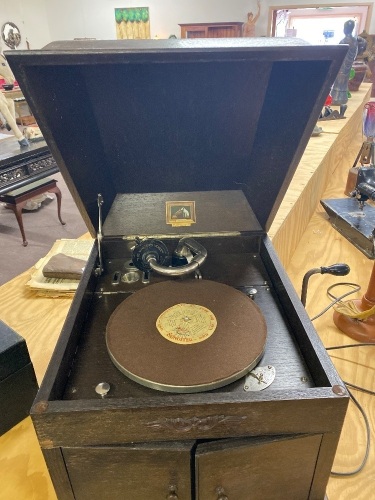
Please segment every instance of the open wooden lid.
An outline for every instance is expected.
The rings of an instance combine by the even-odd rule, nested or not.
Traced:
[[[92,235],[96,233],[98,225],[97,194],[101,193],[104,199],[103,214],[105,220],[118,194],[181,192],[196,192],[241,190],[262,228],[266,231],[270,226],[304,150],[323,105],[347,51],[347,46],[311,46],[298,39],[258,38],[225,39],[100,41],[77,41],[55,42],[38,51],[9,51],[6,56]]]

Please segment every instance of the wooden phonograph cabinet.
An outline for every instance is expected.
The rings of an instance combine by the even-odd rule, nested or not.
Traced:
[[[242,30],[243,22],[221,22],[219,23],[205,23],[183,24],[179,24],[181,31],[181,39],[190,38],[217,38],[238,37],[242,37]]]
[[[342,46],[313,47],[294,39],[219,39],[206,40],[54,42],[41,51],[11,51],[7,58],[92,235],[97,238],[47,372],[32,409],[32,419],[59,499],[162,499],[177,500],[323,499],[349,397],[274,251],[266,234],[306,145],[347,50]]]

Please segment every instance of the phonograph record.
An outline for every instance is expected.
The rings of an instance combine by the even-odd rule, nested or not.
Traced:
[[[297,39],[222,39],[206,40],[56,42],[39,51],[15,51],[6,55],[57,163],[96,242],[31,414],[58,498],[125,498],[132,498],[206,499],[293,498],[323,498],[347,405],[347,394],[275,253],[267,232],[305,147],[347,50],[342,46],[313,47]]]

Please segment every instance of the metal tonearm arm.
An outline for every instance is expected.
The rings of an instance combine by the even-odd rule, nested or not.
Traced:
[[[147,260],[152,269],[160,274],[171,276],[181,276],[196,271],[204,262],[207,256],[207,250],[199,243],[194,239],[190,237],[184,237],[179,242],[175,251],[176,256],[184,256],[186,247],[195,255],[188,264],[176,267],[169,267],[159,264],[154,256],[150,256]]]
[[[168,260],[168,249],[163,241],[154,239],[138,240],[133,252],[132,258],[135,266],[144,272],[153,270],[160,274],[168,276],[182,276],[198,270],[205,260],[207,256],[207,252],[205,248],[193,238],[189,237],[184,237],[179,241],[174,254],[176,257],[188,260],[187,264],[175,266],[170,266],[165,264]]]

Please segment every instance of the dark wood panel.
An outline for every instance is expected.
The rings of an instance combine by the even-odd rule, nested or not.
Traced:
[[[0,436],[11,428],[29,415],[32,404],[37,392],[38,388],[33,365],[29,363],[5,379],[0,382],[1,403],[0,406]]]
[[[138,193],[242,189],[262,227],[269,227],[305,148],[329,90],[346,52],[343,46],[316,48],[295,39],[276,39],[229,38],[225,39],[179,40],[146,40],[86,41],[53,43],[44,51],[14,51],[6,53],[17,77],[64,177],[90,230],[97,227],[97,194],[101,192],[104,198],[103,213],[105,217],[117,193]],[[126,119],[118,121],[118,104],[112,95],[121,95],[122,108],[126,110]],[[82,136],[81,122],[92,124]],[[47,104],[52,101],[57,104],[53,108]]]
[[[189,234],[212,234],[242,232],[261,232],[262,230],[244,195],[241,190],[222,191],[165,193],[129,194],[118,194],[110,210],[103,227],[103,235],[108,236],[148,235]],[[186,227],[180,226],[174,227],[166,222],[166,202],[174,201],[190,201],[195,203],[196,222]]]
[[[35,111],[52,151],[92,233],[98,225],[97,193],[102,193],[104,221],[117,195],[131,194],[138,197],[140,209],[132,220],[138,232],[143,215],[151,234],[159,228],[148,209],[149,193],[218,192],[241,189],[263,232],[270,225],[304,149],[333,80],[346,53],[345,46],[316,48],[297,40],[238,40],[86,41],[53,43],[44,51],[13,51],[9,57]],[[257,285],[257,299],[269,327],[269,340],[263,362],[275,364],[277,377],[273,385],[260,393],[246,393],[240,383],[211,393],[170,395],[135,386],[111,365],[105,347],[105,331],[109,315],[126,294],[136,290],[112,289],[110,273],[98,278],[91,257],[33,411],[33,419],[44,454],[50,459],[54,477],[61,471],[60,489],[70,491],[70,480],[77,498],[103,497],[122,498],[127,491],[132,499],[166,497],[173,485],[190,493],[190,450],[170,452],[174,441],[259,437],[242,447],[217,442],[212,463],[225,476],[227,456],[233,475],[227,484],[246,499],[241,483],[240,463],[253,463],[256,473],[249,478],[256,484],[256,491],[266,497],[282,491],[287,482],[284,474],[289,458],[292,464],[288,469],[290,498],[306,498],[311,487],[322,434],[339,434],[348,397],[319,342],[317,336],[273,252],[265,244],[255,252],[221,251],[219,242],[212,238],[219,250],[213,253],[202,271],[205,277],[241,288]],[[246,220],[245,225],[233,217],[236,208],[228,199],[214,225],[208,216],[203,229],[222,231],[252,230],[261,241],[258,223],[255,227],[247,209],[240,212]],[[323,483],[336,439],[327,439],[318,469]],[[110,394],[102,398],[94,392],[97,382],[110,382]],[[297,433],[311,435],[294,439],[270,439],[271,435],[293,435]],[[120,95],[126,118],[119,120],[118,103],[112,96]],[[121,221],[110,236],[118,241],[123,235]],[[81,122],[91,123],[87,134],[81,134]],[[214,487],[227,485],[217,476]],[[262,462],[268,460],[268,470],[262,470]],[[128,443],[148,442],[137,447]],[[207,500],[205,487],[201,499]],[[202,460],[211,456],[208,449]]]
[[[183,395],[165,397],[161,399],[151,398],[135,401],[133,399],[108,401],[102,400],[51,402],[46,405],[45,413],[33,414],[33,420],[42,447],[61,446],[85,446],[105,444],[110,445],[129,442],[192,439],[208,439],[257,435],[272,435],[303,433],[339,432],[347,404],[347,398],[335,397],[330,388],[324,389],[319,388],[302,391],[275,391],[268,397],[260,395],[243,396],[223,394]]]
[[[311,499],[319,499],[324,497],[326,491],[328,479],[330,476],[337,446],[340,438],[340,431],[335,433],[326,433],[322,436],[322,440],[319,452],[319,456],[317,464],[313,483],[311,488],[310,495]]]
[[[264,439],[257,439],[235,442],[226,441],[219,443],[198,445],[196,453],[196,476],[197,498],[201,500],[218,500],[220,494],[225,495],[231,500],[256,500],[261,499],[284,500],[299,500],[309,498],[309,492],[313,477],[322,435],[295,437],[268,440]]]
[[[48,397],[48,390],[43,388],[34,409],[34,419],[43,445],[52,441],[57,446],[70,446],[150,440],[154,441],[179,439],[182,427],[185,436],[190,439],[248,435],[256,433],[277,434],[299,432],[336,432],[340,429],[348,398],[335,395],[330,383],[338,384],[339,380],[326,356],[319,357],[316,351],[322,350],[314,331],[295,295],[271,249],[266,245],[262,250],[262,259],[251,254],[227,255],[215,254],[215,268],[219,268],[224,276],[232,271],[234,276],[237,262],[243,275],[249,277],[249,286],[254,284],[253,278],[259,285],[256,301],[265,315],[269,331],[269,336],[264,358],[261,363],[272,364],[276,367],[276,380],[270,387],[260,393],[245,393],[242,380],[219,390],[199,395],[171,395],[144,387],[131,381],[115,368],[108,356],[105,344],[105,329],[109,316],[116,306],[127,296],[123,293],[112,293],[99,286],[90,307],[81,311],[79,316],[87,318],[83,324],[71,315],[74,329],[69,350],[64,353],[66,338],[69,334],[68,324],[59,344],[54,362],[45,380],[46,389],[51,382],[50,374],[55,371],[54,365],[61,365],[59,385],[64,391],[64,401],[47,401],[41,397],[43,393]],[[95,393],[95,385],[104,381],[111,384],[111,390],[104,399]],[[219,279],[209,265],[205,277]],[[103,418],[111,426],[101,429],[101,422]],[[85,289],[76,292],[83,298]],[[78,431],[71,435],[72,425]],[[245,272],[248,266],[253,270],[249,273]],[[264,265],[269,268],[270,274],[266,273]],[[68,379],[68,368],[73,365]],[[74,351],[74,360],[70,359]]]
[[[109,497],[113,500],[122,500],[126,498],[130,500],[164,499],[173,494],[178,495],[178,500],[191,500],[191,454],[192,442],[179,443],[175,442],[170,444],[143,444],[113,448],[68,448],[63,450],[67,468],[74,490],[75,500],[102,500]]]
[[[47,449],[43,449],[43,454],[57,495],[59,500],[75,500],[75,498],[70,482],[67,472],[66,467],[62,453],[60,448],[51,448]]]

